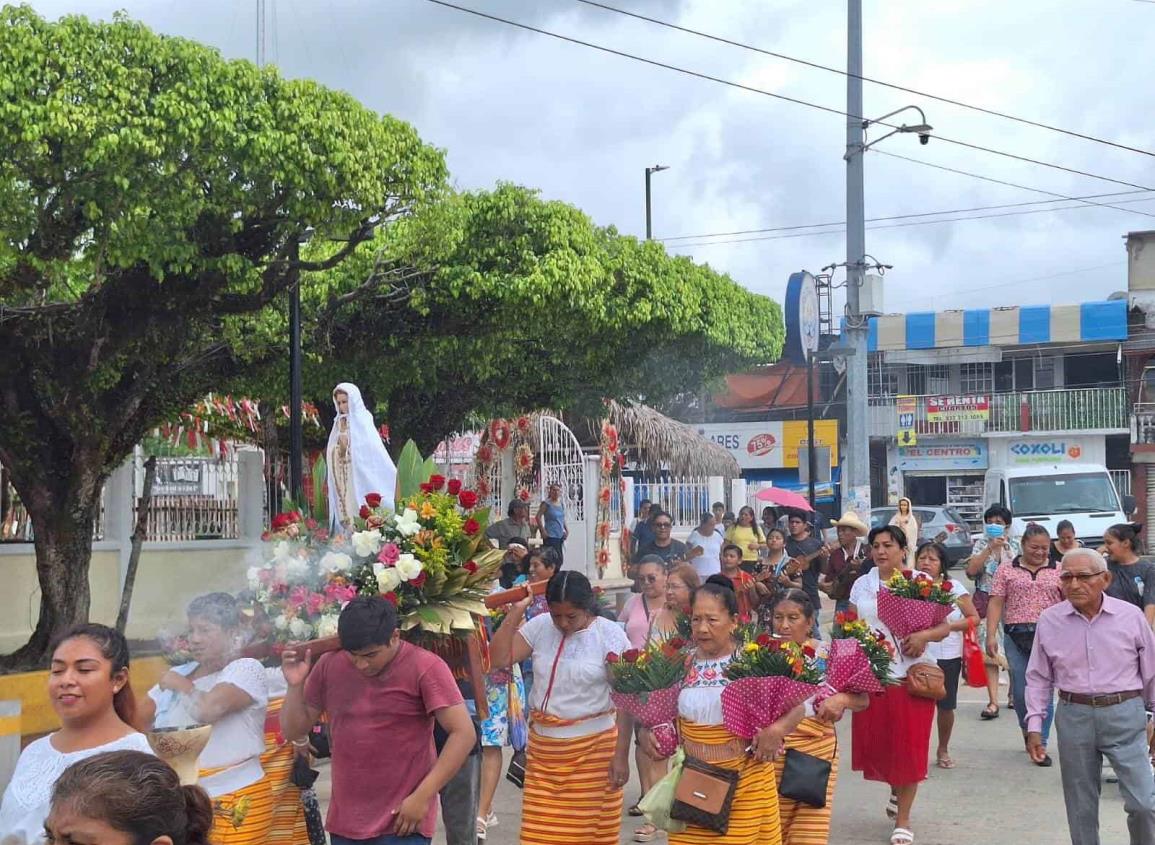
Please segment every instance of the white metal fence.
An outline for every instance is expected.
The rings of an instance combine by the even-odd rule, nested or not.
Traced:
[[[641,500],[647,500],[658,505],[671,515],[675,534],[687,533],[699,525],[702,514],[710,509],[708,481],[639,481],[634,483],[635,512]]]
[[[1130,470],[1108,470],[1111,478],[1118,493],[1121,498],[1132,494],[1132,482]]]

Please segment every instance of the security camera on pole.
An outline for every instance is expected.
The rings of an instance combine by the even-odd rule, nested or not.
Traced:
[[[862,81],[862,0],[848,0],[847,107],[847,146],[844,158],[847,166],[847,254],[846,259],[847,299],[843,344],[855,350],[847,363],[847,434],[845,468],[843,487],[844,507],[857,513],[866,522],[870,508],[869,439],[867,428],[868,403],[867,354],[867,320],[860,309],[860,295],[866,267],[864,192],[864,153],[871,146],[894,134],[917,134],[921,144],[928,144],[932,129],[921,110],[914,106],[903,107],[876,120],[863,120]],[[892,130],[869,144],[865,143],[865,131],[871,124],[880,123],[907,109],[917,110],[923,122],[913,125],[888,125]]]

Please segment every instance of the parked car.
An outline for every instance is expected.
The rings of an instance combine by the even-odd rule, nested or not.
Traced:
[[[920,527],[919,534],[919,542],[931,540],[940,535],[945,535],[942,541],[948,552],[949,563],[952,567],[970,555],[972,544],[970,530],[965,520],[954,510],[943,507],[915,507],[913,511]],[[887,525],[896,513],[896,507],[878,507],[871,510],[871,528]]]

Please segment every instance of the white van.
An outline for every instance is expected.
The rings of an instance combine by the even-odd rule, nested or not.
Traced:
[[[1077,537],[1088,545],[1100,546],[1104,531],[1113,524],[1125,522],[1136,505],[1132,496],[1124,496],[1122,502],[1105,466],[1089,464],[1055,464],[990,470],[986,473],[984,500],[987,506],[998,503],[1008,507],[1013,515],[1012,535],[1020,536],[1028,523],[1039,523],[1055,536],[1058,523],[1066,519],[1073,524]]]

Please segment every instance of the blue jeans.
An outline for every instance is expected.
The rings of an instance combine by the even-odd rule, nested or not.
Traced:
[[[1025,691],[1026,685],[1026,673],[1030,655],[1019,650],[1009,634],[1004,633],[1003,646],[1010,671],[1015,710],[1021,730],[1025,733],[1026,729],[1027,708]],[[1042,726],[1042,740],[1045,747],[1048,743],[1049,735],[1054,715],[1054,699],[1048,703],[1048,707]]]
[[[431,845],[431,839],[420,835],[412,835],[401,837],[388,834],[366,839],[351,839],[334,834],[330,834],[331,845]]]

